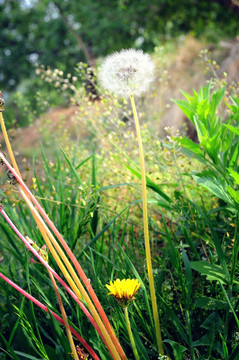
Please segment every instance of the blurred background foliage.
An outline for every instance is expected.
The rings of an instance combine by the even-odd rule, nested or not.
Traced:
[[[85,1],[69,0],[0,0],[0,21],[1,25],[0,40],[0,76],[1,88],[6,92],[15,91],[24,80],[24,88],[27,87],[26,80],[34,76],[34,66],[36,62],[66,71],[72,71],[77,62],[83,61],[91,65],[95,63],[97,58],[122,48],[137,47],[150,52],[157,46],[168,40],[190,32],[197,37],[202,37],[214,42],[226,37],[236,37],[238,30],[239,5],[233,0],[226,1],[220,0],[209,1],[185,0],[178,1],[170,0],[153,0],[149,2],[144,0],[109,0],[101,1],[89,0]]]

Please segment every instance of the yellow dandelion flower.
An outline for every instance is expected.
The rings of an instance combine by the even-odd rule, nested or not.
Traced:
[[[127,306],[130,301],[134,300],[134,296],[138,291],[141,286],[141,285],[137,279],[125,279],[121,280],[117,278],[114,282],[110,281],[110,284],[106,284],[106,286],[110,292],[109,293],[108,295],[110,295],[114,296],[117,301],[122,305]]]

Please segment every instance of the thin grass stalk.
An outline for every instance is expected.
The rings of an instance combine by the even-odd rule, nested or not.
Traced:
[[[113,358],[118,358],[118,351],[121,355],[119,356],[123,359],[126,359],[126,356],[121,346],[118,341],[105,313],[104,313],[103,309],[100,304],[101,309],[99,309],[103,311],[103,317],[106,322],[107,327],[109,328],[105,331],[105,327],[95,309],[91,309],[92,314],[97,322],[98,322],[102,332],[107,342],[108,348],[112,356],[114,354]],[[25,185],[22,181],[21,175],[16,162],[11,146],[6,129],[3,117],[0,111],[0,122],[2,129],[7,148],[13,165],[13,167],[17,174],[19,178],[18,181],[22,182]],[[45,213],[43,209],[43,213],[53,226],[55,228],[53,223],[50,220]],[[86,282],[90,285],[90,283],[85,275]],[[77,276],[77,283],[81,285],[81,284]],[[90,300],[88,297],[87,293],[85,293],[87,298],[93,306]],[[116,353],[114,350],[115,346],[114,345],[114,341],[116,344]],[[68,247],[63,238],[62,236],[63,243]],[[108,335],[107,331],[108,329],[109,333],[110,337],[108,339]],[[92,306],[88,303],[89,308],[92,308]],[[77,264],[80,266],[77,261],[75,257],[75,259]],[[27,204],[31,204],[30,200]],[[26,196],[24,200],[28,199]],[[82,268],[81,270],[85,276]],[[28,191],[28,196],[30,195]],[[57,231],[59,235],[61,234]],[[72,252],[70,253],[74,256]],[[70,266],[72,270],[74,269]],[[93,293],[97,299],[94,292]],[[78,293],[78,288],[77,291]],[[98,302],[100,305],[99,301]]]
[[[52,310],[48,310],[48,308],[38,300],[31,295],[25,291],[20,287],[1,273],[0,272],[0,277],[19,292],[30,300],[38,306],[43,310],[48,313],[50,311],[54,318],[59,322],[64,325],[64,322],[62,318],[54,312]],[[81,343],[89,353],[95,360],[100,360],[100,359],[94,351],[88,344],[78,333],[73,327],[69,326],[70,330],[72,333]]]
[[[66,330],[72,353],[74,359],[77,360],[79,359],[74,343],[69,326],[67,318],[61,298],[54,278],[50,271],[48,270],[49,275],[56,293],[62,316]],[[20,177],[21,175],[18,166],[16,162],[8,136],[7,130],[6,129],[4,120],[2,114],[2,112],[0,112],[0,123],[3,134],[7,148],[10,158],[14,168],[18,174]]]
[[[65,277],[70,286],[74,292],[79,298],[83,297],[84,300],[87,304],[92,315],[99,327],[106,341],[106,345],[108,349],[112,355],[114,359],[119,359],[119,355],[117,350],[111,338],[108,333],[102,320],[96,310],[91,300],[86,291],[82,285],[79,279],[64,253],[47,227],[29,199],[21,189],[20,190],[23,197],[37,221],[38,226],[45,241],[47,246]],[[69,273],[61,260],[62,258],[70,271],[71,275]],[[55,247],[60,255],[60,258],[55,249]]]
[[[54,278],[50,271],[48,270],[49,275],[51,279],[54,289],[56,293],[62,316],[66,330],[68,338],[72,352],[72,354],[75,360],[78,360],[79,358],[77,354],[73,339],[71,333],[68,322],[67,318],[61,298]],[[10,158],[14,168],[18,174],[20,177],[21,175],[18,166],[16,162],[8,136],[7,130],[6,129],[4,120],[2,114],[2,112],[0,112],[0,123],[3,134],[7,148]]]
[[[147,267],[149,283],[153,314],[154,321],[158,348],[159,353],[163,355],[164,354],[160,327],[158,310],[157,305],[153,275],[152,266],[151,252],[150,247],[149,233],[148,224],[147,196],[146,185],[146,179],[144,158],[144,154],[141,135],[138,117],[136,108],[133,94],[130,94],[131,105],[132,107],[138,141],[140,160],[141,174],[142,192],[143,214],[144,232],[145,248]]]
[[[8,216],[2,208],[0,208],[0,212],[4,217],[14,231],[23,242],[25,245],[37,258],[54,276],[61,284],[77,303],[80,307],[81,309],[90,321],[107,347],[107,344],[105,339],[99,327],[96,322],[92,316],[81,301],[76,295],[69,287],[61,278],[50,266],[42,257],[29,243],[12,222]]]
[[[53,285],[57,298],[62,316],[68,339],[72,351],[72,355],[74,359],[75,360],[79,360],[79,358],[76,349],[73,339],[72,334],[70,330],[70,327],[68,322],[67,317],[62,301],[57,285],[55,280],[53,276],[49,270],[48,272]]]
[[[14,169],[9,163],[0,151],[0,156],[8,168],[13,174],[19,183],[22,189],[25,193],[32,201],[46,222],[52,230],[67,253],[75,267],[84,284],[92,299],[92,300],[96,307],[99,313],[101,318],[105,325],[107,330],[119,353],[122,360],[126,360],[127,358],[119,342],[109,321],[95,293],[83,270],[77,260],[73,253],[53,223],[49,218],[41,206],[31,192],[24,183],[21,178]]]
[[[14,168],[18,174],[20,177],[21,175],[15,159],[10,142],[8,136],[7,131],[5,125],[4,119],[2,115],[2,113],[0,110],[0,124],[4,138],[6,145],[11,161]]]

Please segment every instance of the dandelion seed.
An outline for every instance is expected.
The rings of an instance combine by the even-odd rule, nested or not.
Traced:
[[[148,90],[150,84],[154,78],[154,72],[155,66],[150,56],[141,50],[127,49],[129,50],[122,50],[109,56],[104,60],[99,73],[99,77],[102,87],[121,96],[128,97],[132,94],[136,96],[139,96]]]

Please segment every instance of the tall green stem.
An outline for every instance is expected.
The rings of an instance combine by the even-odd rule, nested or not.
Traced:
[[[128,312],[128,307],[124,307],[124,311],[127,327],[129,335],[130,340],[134,354],[136,360],[140,360],[139,357],[137,349],[135,345],[135,343],[132,332],[129,319]]]
[[[150,292],[152,304],[153,315],[155,327],[158,349],[159,353],[163,355],[164,354],[161,335],[159,319],[155,290],[153,275],[150,245],[149,237],[148,222],[147,200],[146,185],[146,179],[144,159],[144,155],[141,135],[138,117],[137,113],[133,94],[130,94],[130,98],[135,122],[137,136],[139,149],[140,161],[141,170],[142,192],[143,214],[144,233],[145,249],[147,266],[149,282]]]

